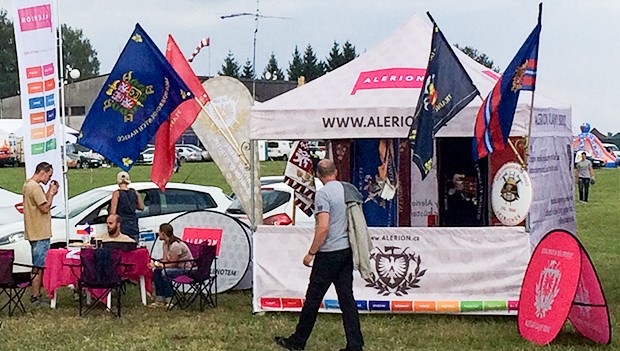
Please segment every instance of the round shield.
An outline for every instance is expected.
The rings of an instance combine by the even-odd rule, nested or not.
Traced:
[[[170,223],[173,227],[176,234],[185,241],[200,243],[205,241],[217,246],[217,293],[221,293],[232,289],[241,282],[249,267],[251,258],[251,251],[248,227],[234,218],[222,213],[206,210],[185,213],[173,219]],[[153,251],[153,257],[161,256],[161,243]]]
[[[581,249],[579,243],[573,235],[564,231],[556,230],[545,235],[534,251],[527,268],[521,290],[518,311],[518,326],[520,334],[526,339],[538,344],[544,345],[552,341],[560,331],[570,311],[577,289],[581,268]]]
[[[532,185],[531,180],[527,172],[518,164],[513,162],[510,162],[503,165],[496,174],[492,184],[491,197],[492,207],[495,215],[503,225],[514,226],[522,222],[527,216],[532,200]]]

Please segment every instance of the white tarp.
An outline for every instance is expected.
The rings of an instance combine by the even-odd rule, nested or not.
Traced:
[[[368,281],[363,280],[358,272],[354,272],[354,294],[360,311],[374,311],[386,313],[462,313],[515,314],[522,280],[530,256],[528,236],[521,227],[488,227],[484,228],[369,228],[374,245],[372,261],[373,277]],[[253,301],[254,311],[300,311],[309,279],[310,269],[302,264],[302,259],[312,241],[313,228],[299,227],[258,226],[254,239],[254,274]],[[339,312],[335,291],[332,286],[325,296],[321,312]],[[380,261],[384,270],[378,269]]]
[[[531,231],[531,243],[533,249],[545,234],[554,229],[563,229],[576,235],[575,209],[574,204],[574,177],[572,171],[573,158],[572,154],[571,113],[570,109],[565,110],[551,109],[536,109],[533,117],[533,121],[528,172],[531,178],[533,187],[533,201],[529,212]]]
[[[364,53],[345,65],[304,85],[254,107],[250,115],[250,140],[290,139],[331,139],[354,138],[405,138],[409,132],[428,60],[432,28],[428,22],[415,16],[375,48]],[[436,137],[472,137],[475,117],[481,104],[481,99],[475,99],[438,133]],[[494,85],[497,74],[473,60],[456,48],[455,52],[484,98]],[[510,135],[526,135],[530,108],[530,94],[522,94]],[[552,107],[569,108],[537,93],[535,106],[545,108]]]

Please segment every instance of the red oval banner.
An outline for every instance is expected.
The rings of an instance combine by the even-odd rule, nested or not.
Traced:
[[[582,246],[581,249],[581,255],[582,267],[577,289],[572,308],[568,317],[571,322],[578,331],[585,337],[596,342],[603,344],[609,344],[611,341],[611,331],[610,318],[607,305],[599,278],[588,254]]]
[[[552,341],[560,331],[570,311],[578,285],[581,267],[581,246],[573,235],[565,231],[557,230],[549,233],[542,239],[534,251],[525,274],[520,295],[518,314],[518,326],[520,334],[526,339],[538,344],[544,345]]]

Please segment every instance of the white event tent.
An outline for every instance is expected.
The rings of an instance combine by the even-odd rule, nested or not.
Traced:
[[[374,262],[377,266],[377,274],[371,282],[354,274],[354,292],[361,310],[390,312],[479,313],[513,314],[522,279],[532,246],[549,230],[559,228],[575,233],[570,146],[572,139],[570,120],[571,106],[550,99],[536,91],[530,142],[530,168],[534,197],[529,216],[531,231],[522,226],[510,227],[497,226],[460,228],[450,227],[417,228],[411,227],[369,228],[375,248]],[[406,138],[413,118],[429,55],[432,28],[430,24],[414,16],[375,48],[367,51],[349,63],[317,79],[254,107],[250,115],[250,140],[293,139],[321,139]],[[254,237],[254,311],[300,311],[309,271],[300,262],[312,239],[313,228],[259,226]],[[483,100],[475,99],[436,134],[436,138],[472,138],[476,115]],[[433,165],[434,174],[421,181],[417,168],[411,168],[411,201],[428,202],[432,208],[438,204],[436,167],[439,160]],[[454,48],[455,53],[484,98],[493,87],[499,76]],[[528,136],[532,94],[523,92],[520,98],[510,136]],[[407,257],[403,277],[389,280],[381,276],[378,263],[379,257],[396,260]],[[325,299],[322,311],[338,311],[334,291],[330,290]],[[424,277],[418,274],[426,269]]]

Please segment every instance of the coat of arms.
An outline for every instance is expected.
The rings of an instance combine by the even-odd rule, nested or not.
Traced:
[[[534,305],[536,309],[535,314],[538,318],[545,318],[547,312],[551,310],[554,301],[559,292],[559,285],[562,275],[562,274],[559,268],[560,263],[554,260],[550,260],[545,268],[541,271],[538,282],[536,284],[536,293]]]
[[[124,122],[132,122],[134,114],[139,108],[143,106],[142,102],[147,98],[147,96],[154,93],[153,86],[151,85],[143,85],[136,79],[132,78],[133,71],[129,71],[123,75],[122,80],[116,80],[111,83],[106,91],[106,95],[110,96],[110,98],[104,101],[103,108],[104,111],[110,108],[120,113],[124,118]]]
[[[373,287],[378,290],[378,294],[385,296],[392,294],[399,296],[408,294],[408,290],[415,288],[419,288],[420,277],[424,276],[426,269],[420,270],[421,260],[420,256],[411,251],[408,247],[403,249],[393,246],[386,246],[382,252],[380,248],[376,247],[371,254],[370,259],[375,261],[375,270],[377,274],[371,273],[370,278],[366,279],[366,287]]]

